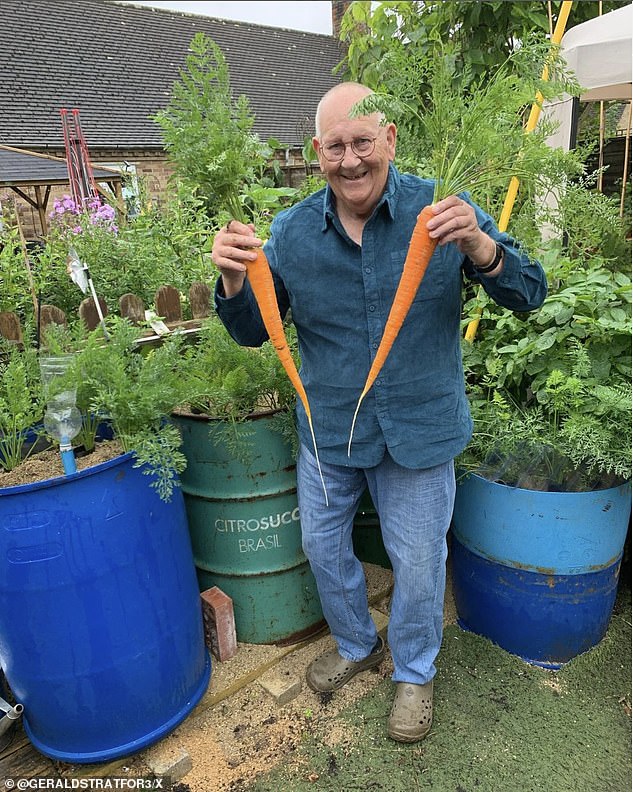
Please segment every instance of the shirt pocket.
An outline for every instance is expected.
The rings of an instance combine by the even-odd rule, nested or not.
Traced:
[[[443,250],[438,246],[431,257],[425,274],[417,290],[414,302],[442,298],[448,287],[446,273],[443,273]],[[394,287],[397,288],[407,253],[407,249],[392,251],[390,255],[390,264],[391,274],[394,280]]]

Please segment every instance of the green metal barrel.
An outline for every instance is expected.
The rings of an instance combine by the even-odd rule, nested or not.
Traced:
[[[175,415],[174,420],[181,430],[187,466],[181,477],[200,590],[216,586],[233,599],[237,639],[246,644],[292,644],[324,628],[323,614],[314,578],[302,549],[295,462],[290,445],[272,426],[275,413],[265,413],[248,420],[248,442],[238,443],[239,453],[232,453],[226,442],[226,423],[197,415]]]
[[[352,536],[354,551],[360,561],[374,564],[387,569],[392,569],[390,560],[383,543],[380,522],[368,489],[366,489],[362,496],[354,519]]]

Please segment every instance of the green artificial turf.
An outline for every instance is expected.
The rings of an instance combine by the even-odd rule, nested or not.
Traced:
[[[528,665],[484,639],[453,626],[446,627],[435,683],[434,727],[425,741],[412,745],[397,744],[386,737],[386,718],[391,705],[394,684],[388,680],[330,722],[323,720],[307,735],[292,760],[259,779],[249,789],[253,792],[302,792],[306,790],[412,792],[431,789],[440,792],[631,792],[631,599],[630,591],[620,594],[606,638],[591,651],[574,659],[558,672],[545,671]],[[332,733],[348,735],[345,739],[332,740]]]

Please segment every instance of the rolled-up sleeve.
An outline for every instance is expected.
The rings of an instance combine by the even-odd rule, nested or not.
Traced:
[[[537,309],[542,305],[547,295],[547,277],[541,265],[537,260],[530,258],[508,234],[499,231],[491,217],[474,204],[480,228],[503,247],[504,252],[503,269],[498,276],[485,276],[480,274],[467,258],[464,263],[464,271],[469,278],[480,283],[489,297],[502,306],[513,311],[525,312]]]
[[[237,343],[243,346],[259,347],[269,338],[265,328],[252,290],[247,279],[239,293],[229,298],[225,297],[221,278],[219,278],[215,285],[214,302],[216,312],[231,336]]]

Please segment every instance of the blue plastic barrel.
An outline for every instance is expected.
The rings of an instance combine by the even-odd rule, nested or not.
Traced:
[[[541,492],[506,486],[471,474],[458,482],[452,528],[451,559],[453,590],[459,623],[463,628],[484,636],[508,651],[533,664],[555,669],[600,642],[606,632],[616,596],[620,565],[631,512],[631,484],[590,492]]]
[[[24,706],[24,727],[35,748],[51,758],[74,763],[103,762],[133,753],[161,739],[187,716],[207,689],[211,667],[204,640],[200,601],[182,493],[176,488],[169,503],[161,500],[140,468],[134,468],[132,454],[128,453],[80,472],[34,484],[0,489],[0,662],[16,700]]]

